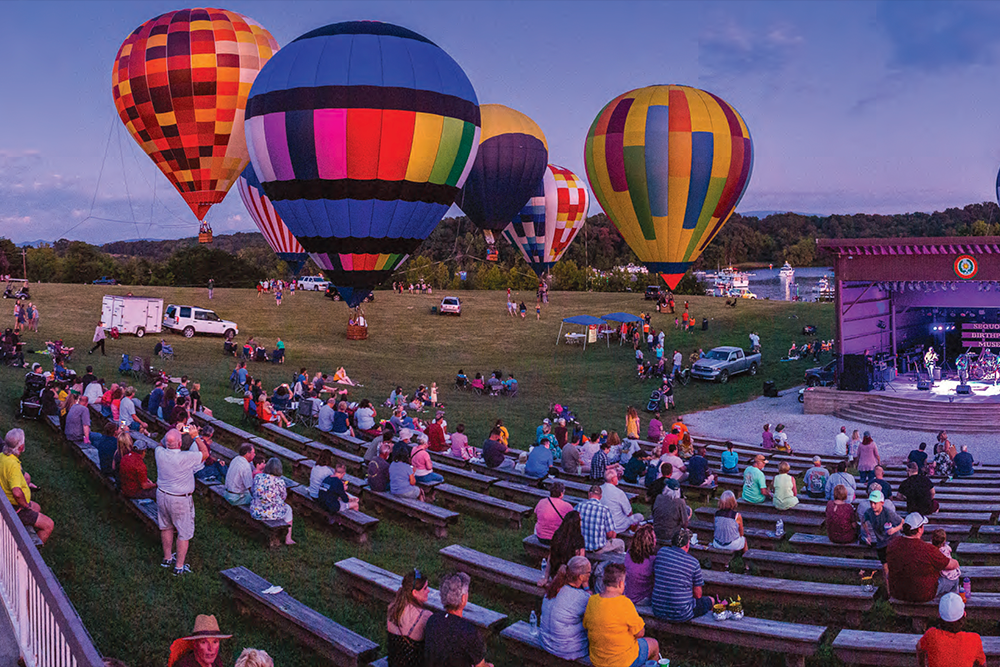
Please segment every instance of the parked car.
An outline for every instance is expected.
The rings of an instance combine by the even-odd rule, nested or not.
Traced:
[[[342,299],[336,287],[329,283],[325,289],[325,296],[335,301],[341,301]],[[373,302],[375,299],[374,291],[368,294],[362,302],[365,303]]]
[[[458,297],[446,296],[440,301],[439,312],[442,315],[449,314],[453,314],[457,316],[461,316],[461,302]]]
[[[647,300],[659,300],[661,296],[665,291],[662,286],[658,285],[650,285],[645,288],[644,298]]]
[[[221,319],[214,311],[193,306],[169,304],[167,308],[163,320],[163,328],[181,333],[187,338],[191,338],[197,333],[221,335],[229,339],[233,338],[239,333],[238,326],[235,322]]]
[[[307,291],[325,291],[330,286],[330,282],[321,276],[306,276],[298,279],[297,289]]]
[[[100,279],[94,280],[92,284],[97,285],[117,285],[117,281],[114,277],[102,276]]]
[[[836,369],[837,367],[836,358],[824,366],[809,369],[805,371],[804,379],[808,387],[823,386],[827,386],[833,384],[836,379]]]
[[[740,347],[723,346],[714,348],[692,366],[691,373],[692,377],[703,380],[716,381],[720,383],[726,383],[732,375],[747,372],[752,376],[756,375],[761,361],[761,355],[757,353],[748,355]]]

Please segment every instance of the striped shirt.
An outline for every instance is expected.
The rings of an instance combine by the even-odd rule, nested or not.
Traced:
[[[655,616],[672,622],[685,622],[693,619],[695,602],[693,596],[693,587],[705,585],[699,561],[682,549],[673,546],[661,548],[657,553],[654,569],[654,585],[652,597],[652,608]]]
[[[592,498],[578,504],[576,508],[581,517],[581,527],[585,549],[589,551],[595,551],[605,546],[607,542],[607,533],[614,530],[612,515],[609,509],[602,504],[600,500]]]
[[[603,450],[598,450],[593,456],[591,460],[590,467],[589,479],[596,481],[603,481],[605,472],[609,462],[607,456]]]

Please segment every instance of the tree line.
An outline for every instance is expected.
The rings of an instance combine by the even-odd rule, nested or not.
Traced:
[[[200,245],[195,238],[160,241],[118,241],[99,246],[64,239],[26,249],[27,273],[33,282],[87,283],[106,275],[129,285],[202,286],[212,277],[218,287],[249,287],[263,279],[289,277],[289,267],[274,255],[259,232],[216,236],[212,245]],[[911,237],[942,236],[1000,236],[1000,206],[987,202],[937,212],[888,215],[861,214],[820,216],[780,213],[759,218],[734,214],[693,268],[713,269],[727,265],[780,263],[787,261],[797,267],[827,264],[828,258],[816,250],[817,238]],[[390,280],[407,283],[423,281],[437,289],[535,289],[539,279],[515,248],[503,239],[498,245],[498,261],[487,261],[485,236],[465,217],[445,218],[416,252]],[[549,275],[553,290],[638,291],[658,282],[658,277],[629,272],[622,267],[640,262],[604,213],[592,216]],[[0,274],[22,277],[22,250],[9,240],[0,237]],[[677,291],[681,293],[701,293],[701,287],[689,273]],[[319,275],[319,269],[310,260],[302,275]]]

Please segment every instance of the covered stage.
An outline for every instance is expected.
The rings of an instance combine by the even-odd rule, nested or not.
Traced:
[[[838,380],[840,389],[858,391],[877,389],[907,393],[910,387],[924,400],[950,396],[997,403],[999,390],[993,388],[1000,379],[1000,365],[994,355],[1000,352],[1000,237],[941,237],[819,240],[818,248],[833,257],[836,292],[836,325],[835,344],[838,351]]]

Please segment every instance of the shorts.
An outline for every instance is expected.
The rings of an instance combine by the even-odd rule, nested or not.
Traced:
[[[23,525],[30,527],[34,527],[38,520],[40,513],[30,507],[23,507],[17,513],[18,516]]]
[[[887,547],[882,547],[880,548],[876,548],[876,551],[878,559],[882,565],[887,565]]]
[[[193,537],[195,524],[195,510],[192,495],[180,497],[169,495],[158,488],[156,497],[157,505],[158,524],[161,530],[177,530],[177,540],[189,540]]]
[[[638,658],[632,663],[631,667],[643,667],[648,660],[649,652],[649,647],[647,639],[645,637],[637,639],[639,650]]]
[[[415,486],[409,486],[401,493],[395,493],[391,494],[399,497],[413,499],[415,500],[419,498],[421,492],[419,488]]]

